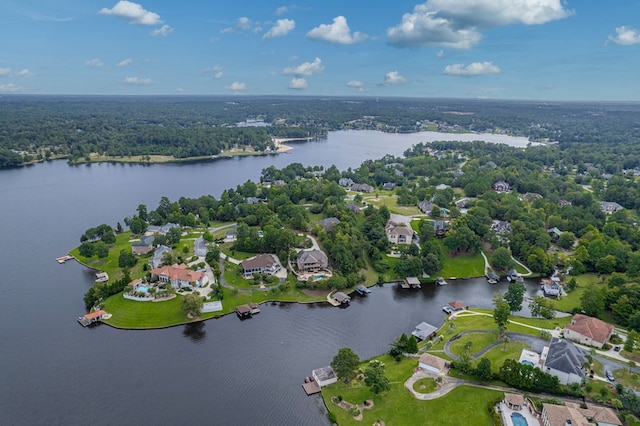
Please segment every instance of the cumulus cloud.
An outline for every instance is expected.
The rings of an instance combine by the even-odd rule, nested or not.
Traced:
[[[133,63],[133,60],[129,58],[128,58],[121,61],[116,64],[117,67],[124,67],[129,65]]]
[[[236,20],[236,25],[233,27],[228,27],[219,31],[222,33],[231,33],[238,32],[251,31],[255,33],[262,31],[262,29],[259,23],[255,23],[247,17],[241,17]]]
[[[446,66],[443,72],[446,74],[460,76],[470,77],[483,75],[490,74],[496,74],[501,72],[500,68],[495,65],[491,62],[485,62],[475,62],[470,64],[466,66],[463,64],[455,64]]]
[[[363,87],[363,82],[355,80],[350,80],[352,81],[349,81],[345,84],[349,87],[358,88]]]
[[[289,83],[288,88],[290,89],[303,90],[308,88],[308,83],[306,79],[304,78],[297,78],[293,77]]]
[[[85,64],[87,67],[92,68],[98,68],[103,66],[103,64],[99,59],[95,58],[94,59],[88,60]]]
[[[404,14],[399,25],[387,29],[388,42],[397,47],[408,47],[418,45],[440,46],[461,49],[467,49],[479,43],[481,39],[481,30],[500,26],[516,24],[533,25],[538,25],[572,16],[573,12],[564,8],[561,0],[460,0],[455,2],[448,0],[428,0],[424,3],[415,6],[413,12]]]
[[[11,72],[11,69],[9,68],[0,68],[0,76],[9,76]]]
[[[398,73],[398,71],[392,71],[385,74],[385,85],[394,85],[404,83],[408,80],[403,76]]]
[[[234,91],[241,91],[246,90],[246,83],[242,82],[234,82],[227,86],[226,85],[226,89]]]
[[[148,25],[157,25],[162,23],[160,16],[156,13],[146,10],[139,4],[125,0],[120,0],[112,9],[104,8],[98,12],[101,14],[109,15],[126,20],[131,24]]]
[[[616,28],[616,36],[609,36],[605,44],[612,43],[625,46],[629,45],[640,44],[640,30],[635,29],[630,27],[622,26]]]
[[[368,38],[368,35],[356,31],[352,33],[344,16],[338,16],[333,19],[333,24],[323,24],[309,31],[306,35],[307,38],[317,40],[338,44],[348,45],[364,41]]]
[[[172,32],[174,31],[174,29],[168,25],[166,24],[161,27],[150,32],[152,33],[149,33],[153,36],[166,36]]]
[[[150,78],[129,77],[124,77],[126,78],[122,81],[126,84],[135,85],[148,85],[152,82]]]
[[[24,88],[21,86],[19,86],[12,83],[8,83],[10,84],[6,84],[0,85],[0,92],[3,93],[9,93],[18,92],[22,90]]]
[[[25,69],[20,70],[17,75],[21,77],[28,77],[32,75],[30,71],[28,71],[30,70],[25,68]]]
[[[295,21],[288,19],[279,19],[275,24],[268,32],[263,35],[263,39],[265,39],[284,36],[290,32],[295,28]]]
[[[213,79],[219,79],[224,76],[223,75],[223,67],[218,65],[216,65],[212,67],[204,70],[205,72],[206,73],[211,74]]]
[[[301,76],[310,76],[316,74],[323,73],[324,67],[320,58],[316,57],[313,62],[305,62],[295,67],[289,67],[284,69],[283,72],[284,74]]]

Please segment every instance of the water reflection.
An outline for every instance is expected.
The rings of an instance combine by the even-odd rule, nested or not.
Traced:
[[[197,342],[203,340],[206,336],[205,323],[202,321],[198,322],[192,323],[185,325],[183,332],[183,336],[188,337],[191,341]]]

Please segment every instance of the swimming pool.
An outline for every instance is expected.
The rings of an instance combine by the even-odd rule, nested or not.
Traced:
[[[528,424],[526,420],[521,414],[517,413],[512,413],[511,417],[513,425],[516,426],[528,426]]]
[[[145,293],[149,293],[148,292],[149,289],[148,286],[140,285],[137,287],[137,291]]]
[[[324,279],[326,277],[323,275],[314,275],[313,278],[314,281],[316,281]]]
[[[528,360],[525,360],[521,361],[522,364],[527,365],[534,367],[535,366],[533,362]]]

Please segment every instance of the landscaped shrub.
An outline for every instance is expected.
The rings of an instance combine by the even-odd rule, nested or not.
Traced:
[[[503,424],[502,419],[500,415],[495,408],[497,404],[501,402],[502,398],[497,398],[487,403],[487,409],[492,419],[493,425],[496,426],[502,426]]]

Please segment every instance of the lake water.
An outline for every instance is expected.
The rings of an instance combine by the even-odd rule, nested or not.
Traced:
[[[400,155],[409,147],[435,134],[388,135],[377,132],[331,132],[326,140],[295,144],[292,153],[274,156],[250,157],[184,165],[138,165],[104,164],[69,166],[62,160],[19,169],[0,171],[0,215],[2,219],[0,301],[0,425],[62,424],[67,425],[164,424],[258,424],[305,425],[326,424],[326,411],[319,395],[307,397],[300,386],[314,368],[328,365],[340,347],[350,346],[363,359],[386,351],[390,342],[423,320],[439,326],[445,319],[440,307],[458,298],[471,306],[490,307],[492,292],[506,289],[506,283],[490,287],[484,279],[457,281],[442,287],[426,287],[419,291],[401,291],[391,286],[375,287],[367,298],[354,296],[351,306],[343,310],[323,304],[266,304],[255,318],[241,322],[233,315],[192,325],[149,331],[124,331],[105,326],[82,328],[74,318],[85,312],[82,298],[95,276],[75,262],[59,265],[54,260],[78,244],[83,230],[101,223],[113,224],[132,214],[141,202],[153,210],[163,195],[175,200],[182,196],[216,195],[249,179],[258,180],[262,168],[298,162],[309,165],[356,167],[364,160],[389,154]],[[530,297],[538,291],[536,283],[527,283]],[[523,138],[510,138],[513,144],[523,143]]]

